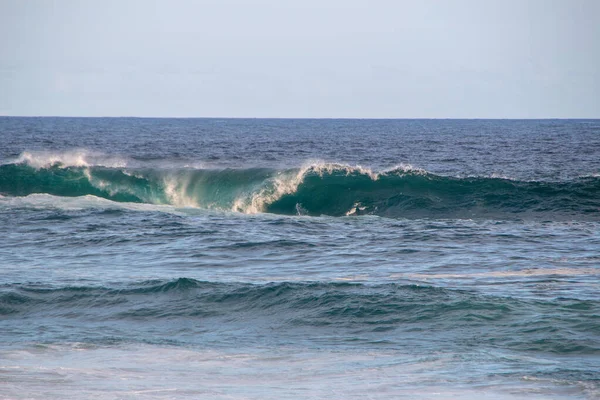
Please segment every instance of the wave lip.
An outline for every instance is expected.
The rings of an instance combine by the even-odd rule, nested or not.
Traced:
[[[568,219],[600,220],[600,177],[590,176],[562,182],[520,181],[497,177],[452,177],[436,175],[413,166],[401,164],[391,169],[376,171],[359,166],[335,163],[313,163],[300,168],[281,169],[257,168],[237,169],[139,168],[91,165],[87,154],[73,152],[66,157],[31,158],[24,153],[20,162],[0,165],[0,195],[12,197],[39,194],[70,197],[93,196],[119,202],[131,202],[253,213],[268,213],[317,216],[346,216],[373,215],[395,218],[415,218]]]

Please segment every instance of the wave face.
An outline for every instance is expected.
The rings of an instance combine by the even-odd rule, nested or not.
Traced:
[[[0,194],[7,196],[23,196],[40,193],[62,196],[95,196],[118,202],[131,202],[226,210],[248,213],[268,213],[317,216],[374,215],[396,218],[402,217],[415,218],[427,217],[442,218],[552,218],[597,219],[600,215],[600,178],[592,176],[569,181],[551,182],[520,181],[491,177],[473,177],[463,178],[440,176],[408,166],[402,166],[382,172],[339,164],[314,164],[307,167],[281,170],[261,168],[240,169],[142,168],[128,168],[97,166],[68,166],[58,163],[40,166],[20,162],[0,166]]]

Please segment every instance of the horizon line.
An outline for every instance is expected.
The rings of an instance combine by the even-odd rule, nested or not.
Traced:
[[[93,118],[136,119],[233,119],[246,120],[250,119],[257,120],[511,120],[515,121],[520,120],[599,120],[600,116],[596,117],[521,117],[517,118],[511,117],[260,117],[238,116],[146,116],[124,115],[117,116],[113,115],[94,116],[68,115],[0,115],[0,118]]]

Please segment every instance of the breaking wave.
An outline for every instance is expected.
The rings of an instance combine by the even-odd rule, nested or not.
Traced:
[[[112,201],[213,209],[250,213],[271,213],[293,215],[328,216],[374,215],[396,218],[481,218],[544,218],[600,219],[600,178],[595,176],[582,177],[569,181],[551,182],[521,181],[498,177],[468,177],[464,178],[441,176],[407,165],[401,165],[391,169],[377,172],[363,167],[332,163],[317,163],[298,168],[279,169],[265,168],[227,169],[201,169],[177,166],[169,168],[130,167],[122,160],[95,155],[90,159],[89,155],[72,153],[56,156],[44,155],[35,157],[29,153],[23,153],[16,161],[0,166],[0,196],[11,197],[44,194],[67,197],[94,196]]]

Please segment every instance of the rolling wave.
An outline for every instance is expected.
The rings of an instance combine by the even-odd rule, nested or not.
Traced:
[[[67,158],[49,158],[41,161],[29,156],[22,156],[16,162],[0,165],[0,195],[15,197],[42,193],[57,196],[94,196],[114,201],[203,208],[250,213],[271,213],[293,215],[328,216],[373,215],[396,218],[538,218],[547,219],[564,218],[597,220],[600,216],[600,178],[595,176],[584,177],[569,181],[551,182],[522,181],[493,177],[471,177],[463,178],[443,176],[405,165],[379,172],[357,166],[329,163],[312,164],[302,168],[278,169],[263,168],[229,169],[164,168],[91,165],[85,160],[72,155]]]
[[[206,282],[187,278],[180,278],[172,281],[149,281],[127,286],[100,287],[88,286],[56,287],[25,284],[11,284],[0,287],[0,315],[5,320],[38,319],[48,324],[74,323],[78,320],[90,320],[130,327],[135,323],[168,329],[171,325],[165,322],[183,318],[187,325],[196,325],[201,329],[208,325],[226,330],[245,329],[276,329],[280,332],[302,332],[305,327],[320,329],[377,335],[395,341],[393,332],[427,332],[431,334],[469,327],[480,341],[488,337],[495,345],[502,341],[505,347],[563,353],[600,353],[598,314],[600,305],[597,301],[560,298],[552,300],[522,300],[509,297],[487,296],[468,291],[398,283],[371,285],[355,283],[292,283],[286,282],[263,284]],[[568,338],[556,334],[557,326],[569,332]]]

